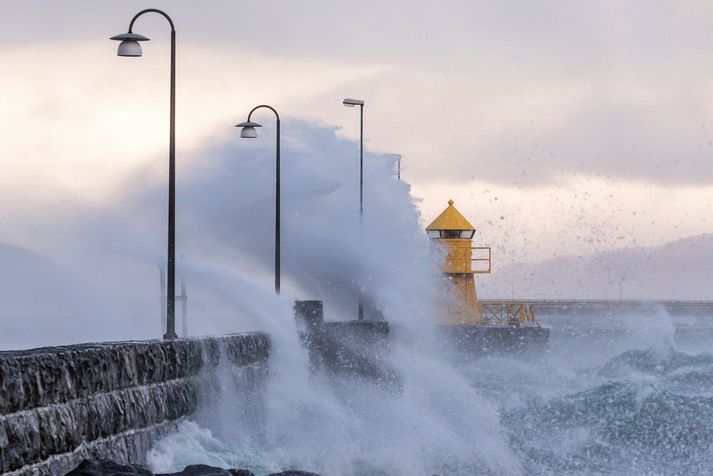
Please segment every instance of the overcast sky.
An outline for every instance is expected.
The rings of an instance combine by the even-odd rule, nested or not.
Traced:
[[[500,245],[502,261],[527,260],[627,246],[651,245],[712,230],[713,180],[713,5],[703,1],[371,1],[123,1],[3,1],[0,5],[0,145],[1,242],[41,248],[38,223],[71,200],[98,206],[111,203],[118,185],[141,174],[147,164],[164,160],[167,143],[168,29],[162,17],[147,15],[138,20],[133,30],[151,38],[141,59],[117,58],[111,36],[125,31],[133,14],[145,7],[164,8],[174,19],[178,33],[178,172],[201,160],[199,146],[227,140],[252,106],[266,102],[278,108],[285,122],[300,120],[338,131],[338,137],[358,139],[358,111],[341,106],[342,97],[364,98],[366,147],[375,152],[403,153],[403,178],[411,183],[426,224],[452,199],[479,230],[480,244]],[[301,137],[286,135],[286,140],[299,142]]]

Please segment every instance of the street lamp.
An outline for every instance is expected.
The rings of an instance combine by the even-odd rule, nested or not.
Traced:
[[[345,98],[342,103],[347,107],[360,106],[360,164],[359,201],[360,227],[363,226],[363,124],[364,102],[363,100]],[[363,303],[360,297],[358,305],[358,320],[364,320],[364,312]]]
[[[177,337],[175,330],[175,88],[175,54],[176,34],[173,20],[164,12],[157,9],[146,9],[137,13],[130,22],[128,32],[114,36],[112,40],[120,41],[117,56],[138,57],[142,56],[141,41],[149,41],[149,38],[132,32],[135,21],[142,15],[146,13],[157,13],[163,16],[169,23],[171,30],[170,75],[170,126],[169,149],[169,183],[168,218],[168,247],[167,270],[168,277],[167,288],[167,324],[164,339],[173,339]]]
[[[362,220],[363,214],[363,121],[364,101],[355,99],[345,98],[342,103],[347,107],[351,107],[358,106],[360,107],[360,209],[359,207],[360,215],[360,220]]]
[[[257,132],[256,128],[261,127],[261,124],[251,121],[251,116],[257,109],[264,108],[271,110],[276,115],[276,164],[275,195],[276,199],[275,208],[275,270],[274,274],[275,278],[275,290],[276,294],[280,295],[280,200],[280,119],[279,115],[275,109],[268,105],[260,105],[253,108],[248,115],[247,121],[236,125],[235,127],[241,127],[240,138],[257,138]]]

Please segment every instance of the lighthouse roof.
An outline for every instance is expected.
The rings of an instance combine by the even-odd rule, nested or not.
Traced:
[[[454,202],[451,198],[448,202],[448,206],[425,230],[476,230],[468,221],[454,206]]]

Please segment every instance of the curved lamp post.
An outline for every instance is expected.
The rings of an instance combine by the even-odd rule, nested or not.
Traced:
[[[167,318],[165,339],[173,339],[177,337],[175,330],[175,69],[175,56],[176,33],[172,19],[163,11],[156,9],[146,9],[137,13],[130,22],[128,32],[114,36],[110,39],[120,41],[117,56],[136,57],[142,56],[141,41],[149,41],[149,38],[132,32],[135,21],[142,15],[146,13],[157,13],[163,16],[169,23],[171,30],[170,87],[170,126],[169,149],[169,192],[168,215],[168,247],[167,270],[168,277],[167,284]]]
[[[278,112],[272,107],[268,105],[260,105],[253,108],[248,115],[247,121],[236,125],[235,127],[241,127],[240,138],[257,138],[257,128],[262,127],[261,124],[251,121],[251,117],[254,112],[262,107],[270,110],[275,114],[276,120],[276,179],[275,184],[276,190],[275,195],[276,199],[275,212],[275,293],[280,295],[280,200],[280,118]]]
[[[363,100],[345,98],[342,103],[347,107],[360,106],[360,165],[359,188],[359,203],[360,227],[363,226],[363,124],[364,102]],[[363,303],[360,297],[358,305],[358,320],[364,320],[364,312]]]

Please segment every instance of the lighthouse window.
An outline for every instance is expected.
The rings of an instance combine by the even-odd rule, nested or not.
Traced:
[[[430,238],[453,239],[461,238],[462,239],[471,239],[474,234],[474,230],[427,230],[427,233]]]

